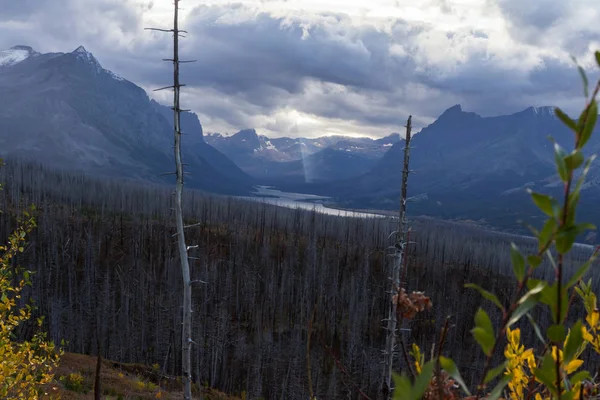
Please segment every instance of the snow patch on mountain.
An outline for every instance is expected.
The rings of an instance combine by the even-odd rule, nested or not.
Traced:
[[[543,116],[544,115],[553,115],[555,114],[554,107],[550,106],[543,106],[539,107],[532,107],[532,110],[535,114]]]
[[[15,46],[7,50],[0,51],[0,66],[11,66],[19,63],[36,54],[31,47],[27,46]]]
[[[93,65],[98,73],[104,73],[108,75],[112,78],[118,81],[125,81],[125,79],[119,75],[107,69],[103,68],[99,62],[92,53],[86,50],[84,46],[80,46],[72,52],[77,58],[89,64]]]

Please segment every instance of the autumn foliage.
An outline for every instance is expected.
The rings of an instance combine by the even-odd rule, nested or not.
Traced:
[[[60,353],[52,342],[47,341],[44,333],[37,333],[30,340],[19,342],[15,339],[15,333],[18,328],[32,318],[32,308],[29,304],[22,307],[18,306],[23,289],[29,284],[29,273],[13,267],[13,262],[16,255],[24,251],[27,234],[35,227],[35,222],[30,212],[25,211],[17,230],[9,237],[7,245],[0,245],[0,399],[37,399],[43,392],[43,385],[50,383],[53,379],[53,369],[58,365]],[[43,322],[39,318],[37,323],[40,328]],[[22,271],[22,278],[16,275]]]

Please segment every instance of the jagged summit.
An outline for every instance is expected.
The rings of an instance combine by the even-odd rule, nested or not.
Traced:
[[[443,114],[450,113],[455,113],[462,112],[462,108],[460,104],[457,104],[453,106],[448,108],[449,109],[445,110]]]
[[[95,56],[82,45],[80,45],[73,51],[70,54],[75,56],[78,60],[80,60],[92,66],[97,73],[104,73],[109,75],[113,78],[120,81],[125,80],[121,76],[107,69],[103,68],[99,61],[95,57]]]
[[[99,62],[98,61],[91,52],[87,51],[84,46],[81,45],[75,49],[71,54],[75,55],[78,59],[84,60],[84,61],[92,63],[96,65],[100,68],[102,68]]]

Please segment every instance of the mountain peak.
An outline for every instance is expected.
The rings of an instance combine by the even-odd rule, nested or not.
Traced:
[[[73,52],[74,53],[80,53],[87,54],[89,53],[82,44],[80,46],[76,48]]]
[[[75,55],[78,59],[88,62],[92,64],[93,64],[99,68],[101,68],[100,64],[91,52],[87,51],[84,46],[80,45],[82,46],[77,47],[71,54]]]
[[[82,61],[87,64],[91,65],[96,73],[103,73],[107,74],[114,79],[120,81],[124,81],[125,79],[119,75],[113,72],[102,67],[102,66],[92,53],[87,50],[82,44],[69,54],[76,56],[76,60],[77,59]]]
[[[235,134],[233,136],[239,139],[249,139],[258,141],[258,135],[255,129],[244,129],[242,130],[241,130]]]
[[[17,64],[23,61],[32,56],[38,54],[30,46],[20,45],[16,45],[7,50],[0,51],[0,66],[9,66]]]
[[[534,113],[534,114],[544,116],[553,116],[555,107],[553,106],[542,106],[540,107],[529,107],[527,110]]]
[[[457,104],[449,108],[442,113],[442,115],[449,114],[453,114],[460,113],[462,112],[462,108],[460,104]]]

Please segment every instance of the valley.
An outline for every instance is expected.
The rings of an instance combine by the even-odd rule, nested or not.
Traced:
[[[256,186],[252,196],[243,196],[239,198],[260,202],[293,209],[297,208],[316,212],[317,213],[344,217],[363,218],[378,218],[385,217],[385,215],[372,212],[362,212],[338,209],[327,206],[329,197],[298,193],[285,192],[265,186]]]
[[[599,289],[595,227],[600,221],[600,166],[584,163],[600,151],[597,103],[589,99],[579,119],[573,119],[553,106],[534,106],[484,116],[456,103],[434,118],[414,117],[420,128],[411,132],[413,116],[399,107],[406,128],[384,112],[387,101],[399,101],[387,79],[372,83],[367,102],[351,105],[361,91],[354,87],[380,68],[353,69],[325,85],[311,76],[279,89],[253,80],[284,79],[285,74],[236,76],[240,62],[216,64],[228,73],[225,84],[215,75],[189,74],[191,111],[179,104],[179,55],[164,59],[175,66],[173,86],[174,99],[147,90],[157,70],[140,68],[138,84],[109,69],[84,45],[65,52],[41,52],[25,44],[0,50],[0,282],[0,350],[7,360],[0,369],[0,398],[27,398],[13,382],[25,382],[30,399],[45,398],[47,390],[71,399],[105,399],[161,398],[234,399],[471,400],[499,386],[492,398],[523,398],[507,393],[525,382],[525,365],[529,370],[530,399],[548,399],[563,386],[565,399],[600,389],[592,374],[571,374],[583,365],[591,372],[600,368],[600,334],[595,295]],[[205,45],[214,52],[224,50],[215,38],[228,26],[266,18],[266,14],[237,19],[232,11],[212,25],[214,42]],[[256,63],[266,68],[264,51],[279,35],[257,42],[247,69]],[[309,40],[315,31],[282,18],[277,24],[292,24],[285,37]],[[294,101],[281,107],[276,96],[310,96],[310,112],[293,109]],[[351,41],[356,60],[378,58],[366,51],[368,40]],[[192,10],[187,18],[206,18],[219,7],[206,5]],[[303,67],[315,74],[319,66],[276,58],[290,70]],[[154,29],[172,34],[174,50],[185,32],[175,29]],[[318,113],[323,113],[334,128],[324,129]],[[342,94],[326,108],[320,99]],[[56,351],[57,367],[42,355]],[[252,36],[252,30],[243,30],[237,41]],[[592,89],[592,100],[600,92],[600,80]],[[371,92],[383,91],[393,100],[385,100]],[[216,92],[220,104],[207,105]],[[360,120],[369,105],[374,114]],[[150,43],[131,41],[131,49]],[[139,8],[150,14],[154,3]]]

